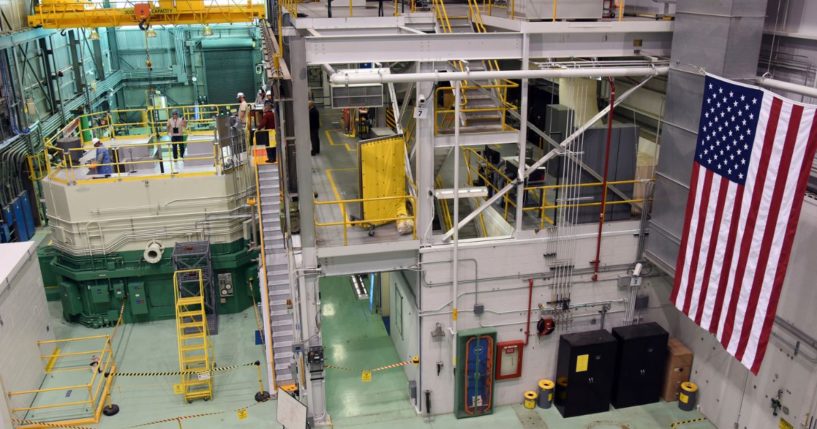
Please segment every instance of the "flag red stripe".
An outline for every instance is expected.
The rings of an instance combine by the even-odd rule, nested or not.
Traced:
[[[680,252],[675,272],[674,287],[669,300],[674,303],[676,301],[679,290],[685,262],[686,254],[686,250],[689,233],[691,219],[693,210],[700,166],[697,161],[693,161],[693,166],[691,176],[691,180],[685,214],[685,219],[684,226],[680,248]]]
[[[703,184],[699,209],[696,234],[693,248],[695,251],[692,256],[688,278],[683,311],[685,314],[689,314],[693,291],[695,283],[695,279],[699,263],[701,244],[706,223],[706,215],[708,211],[708,207],[712,184],[712,177],[714,173],[709,169],[705,169],[704,183]]]
[[[743,185],[738,185],[735,194],[735,199],[732,213],[730,229],[725,250],[725,255],[722,267],[723,267],[719,281],[713,313],[708,329],[712,334],[717,334],[720,319],[726,292],[729,275],[733,257],[735,253],[735,246],[741,213],[742,207],[742,201],[745,188]]]
[[[789,172],[794,151],[803,111],[803,107],[799,105],[793,105],[779,165],[776,179],[761,244],[760,252],[751,286],[748,306],[743,321],[742,328],[735,357],[742,362],[746,348],[757,308],[759,297],[763,287],[763,281],[768,264],[772,245],[775,240],[775,231]]]
[[[773,147],[782,105],[781,99],[775,97],[773,100],[760,158],[749,162],[758,162],[759,166],[752,195],[748,213],[746,214],[747,220],[744,231],[745,235],[742,240],[732,291],[732,298],[727,313],[721,343],[727,349],[733,333],[738,303],[742,289],[741,285],[749,255],[749,250],[752,242],[757,219],[757,212],[759,208],[766,178],[767,171],[765,167],[768,163]]]
[[[702,282],[698,300],[697,311],[695,317],[696,324],[700,325],[709,284],[709,280],[712,269],[721,226],[723,219],[723,214],[728,188],[730,181],[725,179],[720,179],[720,188],[716,205],[715,216],[713,220],[713,227],[709,244],[709,250],[707,258]]]
[[[769,340],[782,286],[786,273],[791,254],[793,242],[803,203],[805,193],[810,173],[810,168],[817,149],[817,112],[815,112],[808,139],[806,151],[795,192],[795,198],[793,202],[783,240],[782,252],[778,261],[778,269],[775,276],[772,290],[753,364],[751,370],[756,375],[760,368]]]

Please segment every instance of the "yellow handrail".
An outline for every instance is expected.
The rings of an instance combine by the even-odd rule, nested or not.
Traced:
[[[550,224],[554,223],[552,218],[546,215],[545,211],[565,208],[596,207],[601,205],[601,201],[564,204],[552,204],[547,201],[546,194],[547,190],[557,190],[574,188],[603,187],[603,182],[589,182],[585,183],[576,183],[549,185],[525,186],[523,190],[525,194],[532,193],[540,198],[540,205],[529,207],[523,207],[522,211],[539,211],[540,228],[544,227],[545,220]],[[513,181],[511,178],[481,155],[478,151],[472,148],[463,148],[465,155],[467,175],[473,174],[481,179],[484,184],[494,192],[499,192],[500,188]],[[517,208],[516,202],[507,193],[502,197],[503,205],[503,218],[507,220],[512,210]],[[607,181],[607,186],[650,183],[654,181],[653,179],[626,179],[628,180]],[[648,199],[642,198],[633,198],[622,200],[607,200],[606,205],[642,203]],[[482,166],[500,178],[501,184],[493,183],[490,177],[484,175]],[[472,155],[477,160],[476,167],[472,166],[471,159]]]
[[[393,196],[366,198],[343,199],[328,201],[314,200],[315,206],[330,205],[338,205],[341,211],[342,221],[337,221],[321,222],[316,214],[314,223],[315,227],[322,227],[343,226],[343,240],[344,246],[348,245],[348,228],[358,225],[368,225],[392,222],[409,219],[416,225],[416,206],[414,197],[410,195],[397,195]],[[408,204],[412,207],[407,216],[397,216],[385,218],[372,219],[350,220],[346,213],[346,204],[394,200],[396,199],[404,200],[404,203]],[[416,227],[412,227],[412,238],[416,239]]]

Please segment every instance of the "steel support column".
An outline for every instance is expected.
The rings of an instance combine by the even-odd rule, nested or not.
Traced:
[[[318,289],[319,279],[315,272],[318,265],[314,222],[314,209],[311,148],[308,105],[308,88],[304,41],[303,37],[290,37],[289,42],[289,63],[292,79],[292,113],[295,136],[295,159],[297,170],[300,219],[300,235],[302,251],[300,267],[302,271],[298,276],[297,301],[300,305],[300,338],[305,352],[311,347],[321,345],[320,329],[315,322],[320,314],[320,305],[318,297]],[[325,394],[324,370],[313,370],[307,365],[301,365],[300,369],[306,380],[306,388],[302,395],[306,397],[310,416],[317,424],[327,420]]]
[[[519,149],[517,177],[523,177],[525,170],[527,135],[528,95],[528,88],[529,82],[527,78],[523,78],[521,82],[520,101]],[[522,230],[523,222],[524,194],[525,180],[521,180],[517,186],[516,216],[515,219],[515,234],[517,237]],[[527,71],[529,67],[529,52],[530,40],[528,34],[523,34],[523,44],[522,53],[521,70]]]
[[[434,202],[433,196],[434,186],[434,119],[435,115],[434,108],[434,85],[430,82],[418,82],[416,88],[416,100],[425,99],[426,117],[416,119],[415,150],[416,158],[417,202],[416,224],[418,238],[422,246],[431,243],[432,235],[433,210]],[[417,66],[420,72],[433,70],[431,63],[419,63]]]

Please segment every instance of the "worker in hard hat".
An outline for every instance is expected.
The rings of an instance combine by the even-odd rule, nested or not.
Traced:
[[[263,115],[261,119],[258,123],[258,128],[256,131],[256,143],[259,145],[266,145],[267,163],[274,163],[276,160],[276,147],[275,142],[270,133],[270,131],[275,129],[275,117],[272,103],[264,103],[263,111]]]
[[[95,151],[94,159],[89,164],[89,174],[104,175],[106,178],[113,174],[113,169],[110,151],[103,144],[97,137],[92,140]]]
[[[255,103],[257,105],[263,105],[264,101],[265,101],[266,95],[266,94],[263,88],[259,89],[256,96]]]
[[[243,92],[238,92],[236,97],[239,103],[239,106],[237,114],[237,126],[242,129],[246,129],[246,126],[249,115],[250,107],[246,100]]]
[[[186,145],[184,142],[184,136],[186,125],[186,120],[180,117],[178,110],[174,110],[167,122],[167,133],[170,137],[172,150],[173,162],[176,163],[176,168],[181,167],[181,163],[179,160],[184,158],[184,156],[186,149]]]

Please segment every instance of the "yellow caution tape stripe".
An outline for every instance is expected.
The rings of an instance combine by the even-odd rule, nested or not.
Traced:
[[[674,429],[680,426],[688,424],[702,422],[707,420],[707,418],[703,417],[700,418],[692,419],[677,421],[670,424],[671,429]]]
[[[32,425],[43,426],[52,428],[79,429],[97,429],[92,427],[74,425],[70,424],[54,423],[24,419],[12,418],[12,420],[17,426],[24,425]]]
[[[256,362],[226,366],[216,367],[210,370],[198,370],[176,371],[164,371],[142,372],[120,372],[118,371],[114,373],[115,376],[132,377],[151,377],[174,376],[185,375],[206,374],[224,372],[240,368],[252,366],[259,366],[261,362],[257,361]]]
[[[410,364],[419,364],[419,356],[415,356],[409,360],[370,369],[359,369],[337,366],[329,364],[324,365],[324,368],[341,370],[357,372],[369,371],[370,372],[377,372],[395,368],[409,365]]]

